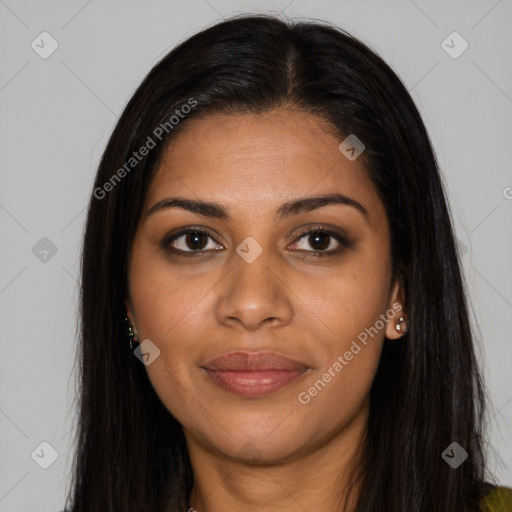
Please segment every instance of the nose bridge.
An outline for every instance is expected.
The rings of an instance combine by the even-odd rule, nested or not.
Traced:
[[[246,259],[245,255],[250,256],[254,249],[249,246],[249,250],[244,255],[243,251],[247,249],[247,245],[240,244],[237,250],[237,257],[234,258],[234,268],[232,274],[234,287],[233,291],[241,297],[245,295],[249,297],[261,294],[267,295],[274,290],[276,283],[274,283],[275,275],[269,268],[272,264],[270,250],[266,249],[261,251],[261,253],[253,258]]]
[[[226,285],[218,302],[218,316],[221,323],[232,322],[237,320],[249,329],[255,329],[262,323],[270,319],[274,322],[283,323],[289,322],[292,314],[292,308],[286,290],[275,268],[276,264],[272,260],[272,255],[271,251],[255,244],[255,240],[245,240],[237,248],[237,254],[233,254],[232,269],[226,278]]]

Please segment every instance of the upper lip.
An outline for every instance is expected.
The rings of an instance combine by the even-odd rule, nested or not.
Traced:
[[[253,371],[276,370],[306,370],[308,367],[297,361],[280,354],[273,352],[245,352],[239,351],[224,354],[205,363],[203,367],[209,369],[217,371]]]

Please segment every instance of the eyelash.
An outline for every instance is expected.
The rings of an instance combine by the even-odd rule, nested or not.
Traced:
[[[303,238],[315,234],[327,235],[329,238],[334,238],[341,246],[331,251],[307,250],[298,250],[301,252],[311,253],[310,255],[314,257],[334,256],[343,250],[343,247],[349,248],[352,246],[346,237],[338,233],[322,227],[316,227],[301,233],[293,243],[294,245]],[[195,257],[204,255],[212,250],[192,251],[185,251],[171,247],[171,243],[185,235],[193,233],[199,233],[214,239],[214,236],[209,232],[203,229],[191,227],[169,236],[164,237],[161,243],[161,247],[165,250],[179,256],[190,257]]]

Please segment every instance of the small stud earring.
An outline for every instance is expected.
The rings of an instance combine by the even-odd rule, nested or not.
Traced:
[[[399,319],[399,323],[397,323],[395,327],[397,331],[401,331],[402,329],[401,323],[405,321],[404,317],[400,317]]]

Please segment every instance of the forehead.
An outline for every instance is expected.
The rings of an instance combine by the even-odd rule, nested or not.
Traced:
[[[298,197],[337,192],[350,196],[364,204],[371,216],[380,217],[385,211],[368,176],[362,157],[351,161],[337,148],[344,137],[338,136],[332,126],[320,117],[297,110],[283,108],[260,114],[249,113],[231,114],[216,113],[190,120],[164,150],[161,162],[149,189],[146,200],[146,209],[156,202],[168,196],[182,195],[189,198],[214,200],[235,211],[242,205],[261,208],[265,203],[270,207]]]

